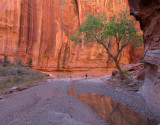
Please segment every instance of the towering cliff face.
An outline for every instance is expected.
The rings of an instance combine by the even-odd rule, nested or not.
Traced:
[[[76,48],[72,47],[73,43],[69,39],[73,32],[79,24],[83,22],[88,12],[97,12],[95,13],[105,12],[109,16],[113,15],[121,10],[127,10],[127,0],[1,0],[0,3],[0,59],[7,55],[11,62],[20,60],[25,63],[29,62],[30,59],[32,59],[33,65],[35,68],[47,70],[84,70],[88,69],[97,68],[101,69],[109,67],[106,62],[107,62],[108,57],[105,53],[99,54],[99,53],[103,52],[103,48],[97,49],[97,44],[80,45],[76,46]],[[121,63],[128,63],[135,60],[132,49],[128,48],[122,55],[122,59]],[[113,68],[113,64],[109,66]],[[125,54],[126,52],[131,54]]]
[[[129,2],[131,13],[132,14],[136,17],[136,19],[140,21],[141,27],[144,33],[144,37],[145,51],[144,55],[145,67],[145,77],[144,84],[141,90],[144,96],[150,104],[160,109],[160,90],[159,92],[160,86],[160,81],[158,81],[158,68],[160,65],[160,0],[129,0]]]

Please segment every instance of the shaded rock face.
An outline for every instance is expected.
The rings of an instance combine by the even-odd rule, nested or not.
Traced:
[[[144,41],[145,51],[144,55],[145,67],[145,77],[144,84],[141,90],[144,96],[150,104],[160,109],[160,81],[158,81],[158,68],[160,65],[160,0],[128,0],[129,2],[131,14],[135,16],[138,21],[139,19],[141,26],[142,31],[143,29],[144,35]]]
[[[100,69],[111,68],[115,66],[111,61],[110,66],[106,64],[108,57],[105,53],[99,54],[99,53],[103,52],[103,48],[99,48],[96,44],[91,43],[87,45],[78,45],[74,49],[73,44],[70,40],[70,37],[77,26],[83,22],[88,12],[92,13],[93,12],[99,13],[102,12],[106,12],[107,16],[111,16],[121,10],[126,10],[128,7],[127,0],[1,0],[0,3],[0,57],[2,60],[4,56],[8,56],[8,59],[12,62],[21,60],[24,63],[28,63],[32,59],[33,66],[38,69],[45,70],[86,70],[96,68]],[[134,54],[133,50],[131,48],[127,48],[123,54],[122,52],[122,58],[121,63],[129,63],[134,61],[137,59]]]

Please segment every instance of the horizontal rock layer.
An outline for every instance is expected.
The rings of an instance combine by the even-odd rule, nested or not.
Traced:
[[[126,10],[128,7],[127,0],[1,0],[0,3],[0,58],[3,59],[6,55],[12,63],[19,60],[26,64],[32,59],[33,66],[38,69],[51,71],[56,70],[88,70],[97,68],[99,69],[110,68],[114,67],[113,61],[109,61],[109,65],[107,65],[108,56],[103,53],[103,48],[99,48],[96,44],[89,43],[88,45],[79,45],[73,48],[73,42],[70,41],[70,37],[77,26],[83,22],[88,12],[94,12],[98,13],[102,12],[106,12],[107,16],[111,16],[121,10]],[[129,63],[137,60],[137,56],[134,52],[132,48],[127,48],[122,55],[121,63]]]

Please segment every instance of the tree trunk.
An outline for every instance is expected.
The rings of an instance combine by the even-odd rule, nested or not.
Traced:
[[[124,80],[124,75],[121,68],[120,67],[118,62],[117,59],[114,59],[115,63],[120,75],[121,79]]]
[[[107,54],[111,57],[112,57],[112,58],[114,61],[119,72],[121,79],[124,80],[124,75],[119,65],[119,63],[117,59],[119,54],[125,46],[124,45],[122,49],[121,47],[121,51],[118,51],[118,53],[117,57],[115,57],[111,54],[109,50],[106,46],[102,41],[99,41],[99,43],[103,45],[106,50]]]

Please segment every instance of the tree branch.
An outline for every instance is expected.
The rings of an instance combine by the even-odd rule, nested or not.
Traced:
[[[123,49],[129,45],[131,44],[129,43],[126,44],[121,47],[121,49],[119,49],[116,57],[117,59],[119,55]]]
[[[103,45],[103,46],[106,50],[107,54],[113,58],[114,59],[116,58],[110,53],[109,48],[107,48],[105,44],[101,41],[98,42],[102,45]]]
[[[108,49],[111,47],[111,43],[109,39],[107,38],[105,39],[107,43]]]
[[[131,44],[129,43],[127,43],[121,47],[120,52],[127,46]]]

